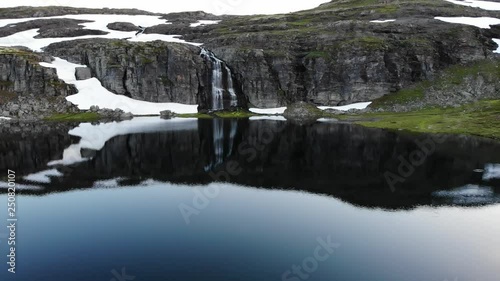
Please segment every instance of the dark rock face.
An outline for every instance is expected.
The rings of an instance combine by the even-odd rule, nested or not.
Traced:
[[[198,104],[201,109],[210,109],[212,96],[212,65],[200,56],[200,48],[186,44],[168,43],[158,41],[147,43],[133,43],[121,40],[92,39],[52,44],[45,49],[47,53],[56,56],[62,57],[70,61],[87,65],[91,70],[92,76],[98,78],[107,89],[117,94],[128,96],[134,99],[155,102],[172,102],[188,104]],[[239,97],[241,107],[246,107],[246,99],[242,94],[240,89],[235,92]],[[235,89],[239,84],[235,80]]]
[[[200,96],[208,85],[200,78],[206,70],[203,60],[199,56],[199,48],[183,44],[157,42],[147,43],[131,43],[121,40],[94,40],[82,40],[52,44],[45,50],[49,54],[62,57],[72,62],[85,64],[91,69],[92,75],[100,80],[104,87],[117,94],[124,95],[139,100],[155,102],[175,102],[189,104],[197,104]]]

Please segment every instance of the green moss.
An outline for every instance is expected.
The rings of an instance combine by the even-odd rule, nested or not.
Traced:
[[[37,64],[40,62],[40,58],[37,54],[30,51],[27,51],[19,49],[7,47],[0,47],[0,55],[13,55],[21,57],[25,59],[30,63],[33,64]]]
[[[362,115],[363,120],[355,122],[368,127],[394,129],[400,129],[417,132],[460,134],[481,136],[496,139],[500,139],[500,109],[500,100],[488,100],[465,105],[457,108],[431,108],[418,111],[403,113],[371,113]]]
[[[305,57],[305,59],[312,59],[321,58],[328,59],[330,58],[330,54],[326,52],[322,51],[310,51]]]
[[[98,114],[93,112],[86,112],[82,113],[71,113],[59,114],[55,114],[44,119],[47,121],[76,121],[80,122],[89,121],[95,121],[100,119],[102,117]]]
[[[206,119],[210,119],[214,117],[208,114],[200,113],[194,113],[192,114],[176,114],[176,117],[179,118],[193,118]]]
[[[143,55],[141,55],[140,60],[141,58],[141,63],[144,65],[149,64],[154,62],[154,60],[150,58]]]
[[[213,114],[217,117],[224,118],[248,118],[254,116],[256,116],[256,114],[246,110],[238,110],[236,111],[222,111],[216,112]]]
[[[360,47],[369,51],[382,50],[387,49],[389,45],[387,41],[383,38],[377,37],[366,36],[364,37],[359,37],[344,41],[340,45],[345,48]]]
[[[0,87],[9,87],[13,85],[14,83],[10,81],[0,81]]]
[[[0,104],[3,104],[15,99],[17,95],[14,93],[9,91],[1,90],[0,91]]]

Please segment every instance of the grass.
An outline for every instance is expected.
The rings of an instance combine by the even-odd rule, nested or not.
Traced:
[[[259,114],[253,113],[249,111],[243,110],[239,110],[235,111],[219,111],[208,114],[206,113],[182,114],[177,114],[176,117],[181,118],[197,118],[201,119],[222,118],[248,118],[254,116],[259,116]]]
[[[55,114],[44,119],[44,120],[49,121],[60,121],[58,122],[70,121],[74,122],[75,121],[81,122],[90,121],[96,121],[102,118],[99,114],[92,112],[85,112],[83,113],[74,113]]]
[[[500,104],[500,100],[485,100],[455,108],[431,108],[412,112],[398,113],[391,113],[387,112],[381,113],[370,113],[359,116],[362,119],[354,120],[354,122],[367,127],[392,129],[426,133],[439,133],[460,134],[480,136],[496,139],[500,139]]]

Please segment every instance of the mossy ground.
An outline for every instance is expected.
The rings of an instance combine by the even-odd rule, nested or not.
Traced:
[[[49,121],[54,121],[65,122],[63,121],[79,122],[96,121],[102,118],[99,114],[92,112],[85,112],[83,113],[73,113],[55,114],[44,119],[44,120]]]
[[[500,61],[496,60],[482,60],[471,64],[461,65],[455,65],[446,69],[437,77],[433,80],[423,81],[416,84],[409,88],[403,89],[395,93],[387,95],[374,101],[373,102],[370,107],[375,108],[386,108],[389,106],[398,104],[403,105],[416,101],[423,100],[427,92],[430,90],[436,91],[449,89],[455,87],[460,87],[464,82],[467,77],[476,77],[481,76],[489,80],[500,80]]]
[[[370,113],[355,117],[344,117],[364,126],[376,128],[382,128],[400,130],[405,130],[426,133],[439,133],[460,134],[480,136],[496,139],[500,139],[500,100],[485,100],[455,108],[431,108],[418,111],[401,113],[386,112],[382,113]]]
[[[181,118],[198,118],[202,119],[221,118],[248,118],[254,116],[259,116],[259,114],[253,113],[249,111],[243,110],[239,110],[235,111],[221,111],[215,112],[208,114],[204,113],[186,114],[180,114],[176,115],[176,117]]]

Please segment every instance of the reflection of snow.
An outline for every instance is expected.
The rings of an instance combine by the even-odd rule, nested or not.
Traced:
[[[50,177],[59,177],[64,175],[61,173],[56,169],[50,169],[52,170],[47,170],[25,176],[24,179],[31,182],[42,183],[48,183],[52,182]]]
[[[118,178],[116,179],[102,180],[94,182],[93,188],[111,188],[118,187],[119,185],[119,181],[123,179],[122,178]]]
[[[31,185],[19,184],[17,182],[15,186],[16,190],[42,190],[43,188],[39,186]],[[8,189],[9,188],[8,183],[4,182],[0,182],[0,188],[4,189]]]
[[[199,20],[199,21],[195,23],[191,23],[190,26],[191,27],[196,27],[206,25],[210,25],[217,24],[221,21],[219,20]]]
[[[499,201],[500,197],[495,195],[494,191],[491,187],[487,187],[475,185],[466,185],[466,186],[458,188],[451,190],[446,190],[436,191],[431,194],[436,198],[440,198],[451,203],[461,205],[484,204],[489,203],[493,203]]]
[[[81,156],[81,149],[100,150],[103,148],[106,142],[116,136],[122,135],[142,133],[193,130],[197,130],[197,119],[178,119],[164,120],[160,118],[146,117],[139,117],[131,120],[94,125],[90,123],[83,123],[68,132],[71,136],[77,136],[81,138],[79,143],[71,145],[64,150],[63,159],[54,161],[48,163],[49,166],[56,165],[69,165],[80,162],[90,160]]]
[[[35,51],[41,51],[41,49],[53,43],[73,40],[78,39],[101,38],[112,39],[125,39],[136,42],[146,42],[158,40],[169,42],[186,43],[194,45],[202,45],[198,43],[190,43],[178,38],[180,35],[143,34],[136,38],[135,31],[127,32],[108,29],[107,24],[115,22],[128,22],[136,25],[149,26],[168,23],[164,20],[161,20],[158,16],[110,15],[67,15],[61,16],[36,18],[14,19],[6,19],[0,20],[0,27],[18,23],[41,19],[57,19],[59,18],[85,20],[91,20],[92,22],[79,24],[86,29],[100,30],[109,33],[105,35],[89,35],[61,38],[33,38],[38,35],[38,29],[27,30],[1,38],[0,39],[0,46],[25,46]]]
[[[488,164],[485,166],[485,170],[483,176],[483,180],[500,179],[500,164]]]
[[[101,85],[100,81],[95,78],[77,81],[75,75],[75,68],[83,66],[69,62],[60,58],[56,58],[52,63],[40,63],[41,66],[56,68],[58,77],[67,83],[75,85],[78,90],[77,94],[69,96],[66,99],[79,107],[79,109],[86,110],[95,105],[104,108],[114,109],[119,108],[126,112],[130,112],[136,115],[158,114],[164,110],[169,110],[176,113],[197,113],[197,105],[187,105],[176,103],[157,103],[135,100],[125,96],[115,94],[109,91]]]
[[[458,5],[473,7],[474,7],[486,10],[500,10],[500,3],[496,2],[487,1],[467,0],[444,0]]]

